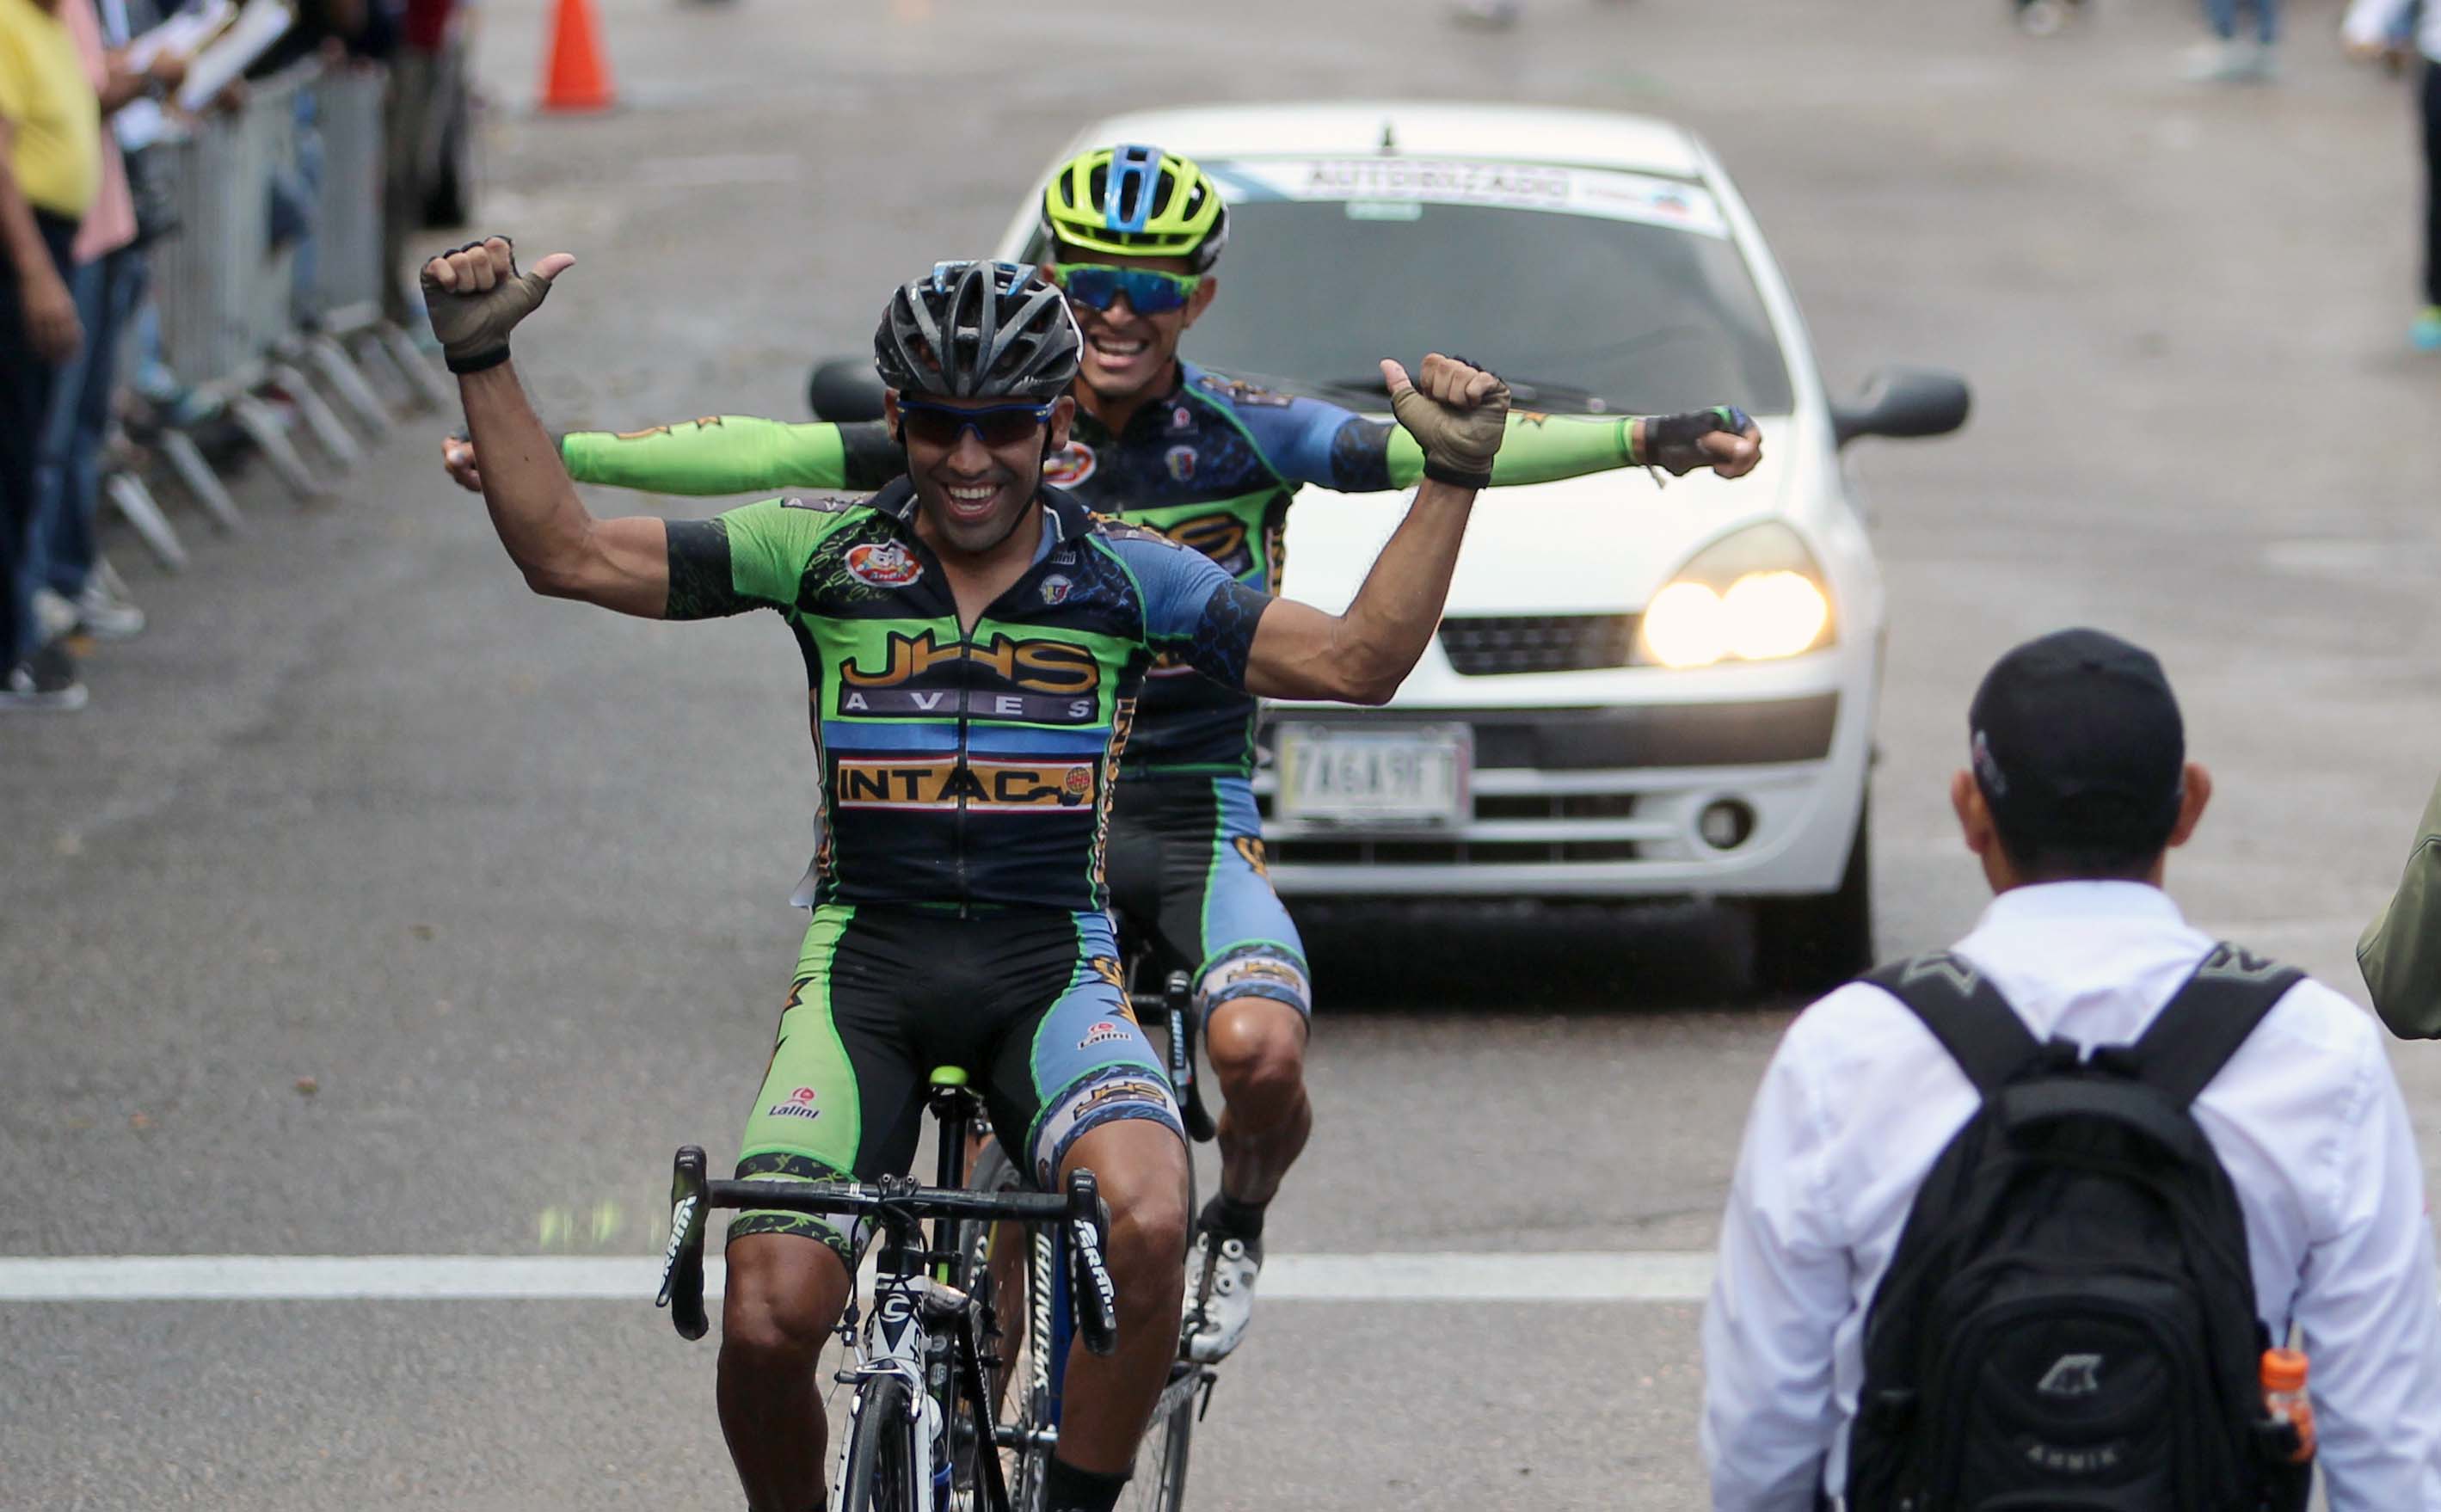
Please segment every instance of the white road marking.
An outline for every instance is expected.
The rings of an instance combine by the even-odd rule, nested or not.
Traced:
[[[508,1256],[228,1256],[0,1257],[0,1302],[552,1300],[649,1301],[659,1287],[658,1257]],[[1267,1261],[1259,1288],[1265,1302],[1412,1303],[1701,1302],[1709,1289],[1714,1261],[1708,1252],[1637,1251],[1630,1252],[1280,1254]],[[723,1270],[716,1260],[707,1262],[707,1292],[718,1293]]]

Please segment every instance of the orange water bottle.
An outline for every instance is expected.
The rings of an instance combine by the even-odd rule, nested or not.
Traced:
[[[2274,1422],[2289,1425],[2295,1432],[2295,1446],[2289,1456],[2291,1463],[2303,1464],[2311,1459],[2315,1451],[2315,1431],[2311,1404],[2305,1389],[2308,1374],[2308,1358],[2301,1351],[2282,1348],[2266,1349],[2260,1359],[2260,1376],[2267,1410]]]

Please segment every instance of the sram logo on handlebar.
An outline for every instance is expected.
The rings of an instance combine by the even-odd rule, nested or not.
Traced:
[[[1115,1317],[1115,1286],[1105,1263],[1096,1226],[1084,1220],[1076,1220],[1073,1225],[1076,1235],[1076,1250],[1090,1283],[1099,1300],[1101,1317]]]
[[[657,1305],[666,1306],[670,1301],[670,1286],[681,1253],[684,1248],[700,1197],[696,1195],[689,1195],[675,1203],[672,1210],[670,1236],[665,1251],[662,1282]]]

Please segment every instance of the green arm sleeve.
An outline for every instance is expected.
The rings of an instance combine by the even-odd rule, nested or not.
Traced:
[[[2405,1038],[2441,1038],[2441,785],[2437,787],[2424,813],[2396,892],[2360,937],[2357,949],[2358,962],[2378,1014],[2394,1034]]]
[[[1501,449],[1495,458],[1492,479],[1493,486],[1537,483],[1636,465],[1630,447],[1636,417],[1575,417],[1511,411]],[[1404,429],[1393,426],[1388,441],[1388,467],[1393,488],[1413,486],[1422,477],[1422,450]]]
[[[561,439],[562,459],[574,480],[682,495],[719,495],[796,488],[839,489],[859,486],[849,477],[848,445],[841,425],[823,423],[790,424],[753,417],[711,417],[628,433],[575,432]]]

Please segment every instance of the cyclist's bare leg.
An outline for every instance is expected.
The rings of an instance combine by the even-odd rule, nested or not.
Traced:
[[[1187,1232],[1188,1166],[1184,1143],[1171,1128],[1153,1120],[1130,1118],[1106,1123],[1076,1138],[1062,1164],[1061,1176],[1080,1165],[1094,1170],[1112,1217],[1107,1254],[1117,1294],[1118,1347],[1111,1357],[1094,1357],[1078,1341],[1068,1359],[1058,1457],[1079,1469],[1121,1475],[1130,1470],[1148,1414],[1177,1352]]]
[[[745,1234],[728,1245],[717,1392],[718,1409],[725,1435],[752,1512],[806,1512],[825,1503],[826,1425],[817,1370],[818,1359],[848,1300],[852,1279],[840,1256],[825,1244],[795,1233]]]
[[[1250,1205],[1268,1203],[1309,1140],[1313,1120],[1302,1075],[1309,1029],[1305,1018],[1294,1007],[1271,998],[1245,997],[1226,1000],[1210,1009],[1203,1040],[1225,1104],[1217,1137],[1222,1161],[1221,1191],[1231,1200]]]

